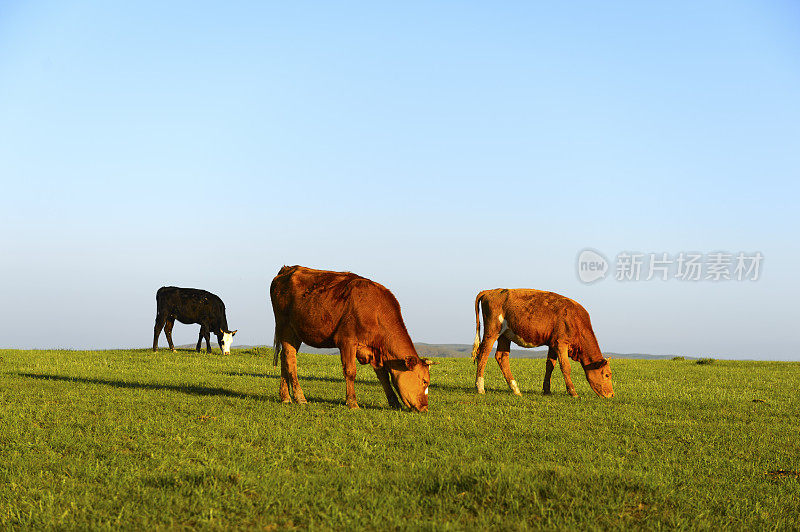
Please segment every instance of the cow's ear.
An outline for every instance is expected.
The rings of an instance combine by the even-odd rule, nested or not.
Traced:
[[[426,365],[429,366],[434,365],[439,363],[437,362],[427,358],[421,358],[422,362]]]
[[[407,356],[405,359],[405,364],[407,368],[407,369],[411,370],[415,367],[419,360],[419,358],[417,357],[411,356]]]
[[[231,335],[234,336],[237,332],[239,330],[233,330],[235,331],[231,331]]]

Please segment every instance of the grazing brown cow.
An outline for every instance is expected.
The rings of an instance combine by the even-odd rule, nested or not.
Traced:
[[[274,365],[281,358],[280,397],[284,403],[291,403],[290,384],[297,403],[306,403],[305,398],[298,381],[296,363],[296,353],[302,342],[317,348],[337,347],[340,351],[346,385],[346,405],[351,408],[358,408],[354,388],[357,361],[363,364],[370,363],[378,376],[390,405],[394,408],[402,407],[391,386],[397,389],[404,405],[416,411],[428,411],[429,366],[432,362],[418,356],[403,321],[398,302],[391,292],[382,285],[352,273],[316,270],[300,266],[283,266],[271,283],[270,294],[276,322]]]
[[[509,386],[515,394],[522,395],[510,369],[509,356],[511,342],[527,348],[545,345],[549,346],[543,388],[543,392],[549,395],[551,376],[556,360],[559,362],[569,394],[578,397],[570,376],[570,358],[581,363],[589,383],[597,395],[609,398],[614,396],[609,361],[603,357],[593,331],[588,313],[580,304],[568,298],[551,292],[528,289],[494,289],[480,292],[475,299],[476,335],[472,353],[473,360],[477,359],[476,385],[478,393],[485,394],[483,373],[493,344],[497,341],[496,359]],[[484,320],[484,335],[481,341],[479,310],[481,306]]]

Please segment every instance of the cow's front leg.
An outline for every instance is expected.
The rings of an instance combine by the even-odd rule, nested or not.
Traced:
[[[543,395],[551,395],[551,377],[556,361],[558,357],[557,351],[551,347],[549,348],[546,360],[546,367],[543,385]]]
[[[515,395],[521,396],[521,392],[515,379],[510,369],[510,341],[505,336],[501,336],[498,340],[497,345],[497,350],[495,356],[502,373],[509,387]]]
[[[388,401],[391,408],[400,410],[402,406],[392,387],[388,370],[383,366],[374,368],[376,374],[383,388]]]
[[[558,347],[558,358],[565,382],[568,393],[573,397],[578,397],[578,395],[573,384],[571,377],[571,370],[568,353],[568,346],[561,344]]]
[[[168,318],[165,323],[164,329],[165,333],[168,343],[169,347],[173,353],[176,352],[173,342],[172,337],[172,331],[174,324],[174,320]]]
[[[356,400],[354,383],[356,375],[356,346],[352,344],[348,344],[339,347],[340,351],[344,377],[346,384],[346,405],[353,410],[359,408]]]

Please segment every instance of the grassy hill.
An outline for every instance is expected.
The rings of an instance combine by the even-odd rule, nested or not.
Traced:
[[[474,365],[462,358],[445,358],[432,368],[431,411],[425,414],[391,411],[372,370],[360,366],[356,389],[361,410],[351,412],[343,405],[344,385],[337,357],[300,354],[298,371],[309,405],[283,405],[278,402],[278,375],[268,348],[234,350],[233,355],[139,350],[99,351],[0,351],[0,529],[92,529],[118,527],[141,529],[401,529],[448,530],[688,528],[797,529],[800,525],[798,424],[800,367],[798,363],[618,360],[613,363],[616,398],[603,401],[592,394],[580,370],[573,373],[581,399],[567,397],[561,376],[554,374],[554,396],[541,396],[542,361],[518,359],[511,362],[524,397],[510,395],[495,363],[487,368],[486,396],[473,394]]]

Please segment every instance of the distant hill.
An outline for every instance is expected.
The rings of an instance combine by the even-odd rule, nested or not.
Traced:
[[[471,358],[472,344],[440,344],[414,343],[415,347],[420,356],[429,357],[460,358]],[[605,357],[635,359],[671,359],[675,355],[657,355],[641,353],[624,353],[604,352]],[[532,349],[511,349],[511,355],[517,358],[545,358],[547,353],[547,347]],[[315,348],[304,344],[300,347],[300,352],[316,354],[338,354],[338,348]],[[268,346],[234,345],[233,349],[251,349],[255,347],[272,347]],[[193,343],[176,347],[185,348],[195,348]],[[692,359],[697,357],[686,356],[687,359]]]

